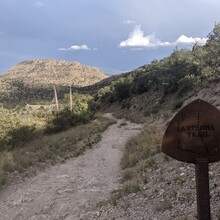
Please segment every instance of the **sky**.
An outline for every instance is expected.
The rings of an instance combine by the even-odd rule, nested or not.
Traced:
[[[207,36],[212,30],[216,22],[220,22],[220,0],[214,0],[109,0],[0,0],[0,74],[22,61],[43,58],[71,61],[77,61],[83,64],[100,68],[107,73],[120,73],[125,72],[149,63],[155,59],[160,59],[170,55],[175,48],[184,48],[191,49],[196,42],[202,45],[206,42]]]

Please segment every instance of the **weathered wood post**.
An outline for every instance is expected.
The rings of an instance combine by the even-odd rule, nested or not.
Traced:
[[[198,159],[195,165],[196,177],[197,205],[197,209],[198,219],[204,220],[208,219],[207,220],[211,219],[210,208],[210,201],[209,184],[209,180],[208,169],[209,171],[208,160],[205,158],[200,158],[202,159]]]
[[[162,147],[162,152],[175,159],[181,161],[195,164],[196,181],[197,203],[197,212],[199,220],[211,220],[209,185],[209,174],[208,176],[209,163],[220,161],[220,112],[218,109],[206,102],[199,99],[189,104],[176,114],[168,126],[163,138]]]

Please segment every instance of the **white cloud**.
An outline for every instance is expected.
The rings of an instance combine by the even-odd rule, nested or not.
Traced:
[[[177,39],[176,44],[193,44],[198,43],[200,45],[205,45],[208,39],[209,38],[198,38],[188,37],[184,35],[182,35]]]
[[[43,7],[44,5],[44,3],[40,1],[38,1],[33,4],[38,7]]]
[[[140,25],[136,25],[133,30],[130,34],[128,39],[121,42],[120,41],[119,47],[147,47],[164,46],[168,46],[171,44],[168,42],[162,42],[158,39],[155,36],[155,34],[151,34],[151,35],[144,36],[144,34],[143,30],[142,30]]]
[[[98,50],[96,48],[92,49],[85,44],[81,44],[83,45],[73,45],[68,48],[60,48],[57,50],[63,51],[78,50]]]
[[[145,36],[143,30],[142,30],[140,25],[136,25],[133,30],[129,35],[128,39],[125,40],[120,42],[119,47],[132,47],[132,49],[137,48],[135,49],[136,51],[138,47],[144,49],[142,48],[164,46],[172,46],[181,44],[188,45],[192,45],[196,43],[200,44],[198,45],[203,45],[206,43],[207,39],[208,38],[198,38],[188,37],[184,35],[182,35],[174,42],[170,42],[166,41],[164,42],[156,38],[155,34],[153,34]]]
[[[136,22],[132,20],[129,19],[122,22],[125,24],[136,24]]]

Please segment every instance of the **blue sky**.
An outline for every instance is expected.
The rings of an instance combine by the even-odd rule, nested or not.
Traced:
[[[195,41],[203,45],[208,34],[213,28],[215,23],[220,21],[220,0],[214,0],[117,0],[10,0],[0,0],[0,73],[2,73],[14,65],[25,60],[31,60],[37,58],[48,58],[60,60],[77,61],[83,64],[98,67],[107,71],[116,70],[119,72],[124,72],[151,62],[154,59],[160,59],[168,55],[173,51],[175,47],[182,48],[191,48]]]

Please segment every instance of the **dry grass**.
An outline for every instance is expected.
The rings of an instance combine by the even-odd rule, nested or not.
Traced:
[[[157,204],[156,211],[163,211],[171,209],[173,207],[172,202],[168,199],[167,198],[165,199],[164,200],[159,203],[161,204]]]
[[[96,119],[87,124],[80,125],[64,132],[58,134],[47,136],[43,136],[40,138],[31,142],[26,146],[22,148],[18,148],[10,151],[2,151],[0,155],[0,186],[5,185],[6,181],[7,172],[11,172],[15,171],[22,172],[26,169],[31,166],[37,166],[41,163],[49,163],[53,164],[59,161],[61,162],[69,158],[78,156],[84,152],[87,148],[91,148],[93,144],[98,142],[101,138],[101,133],[111,124],[116,121],[109,119],[101,117],[97,117]]]
[[[105,107],[103,107],[103,111],[106,112],[112,112],[115,117],[118,118],[124,118],[132,122],[139,123],[144,123],[146,122],[146,118],[143,114],[143,112],[128,110],[130,109],[122,108],[120,104],[121,103],[114,103]]]
[[[110,202],[114,205],[116,205],[118,200],[125,195],[139,191],[141,189],[141,185],[148,183],[147,169],[157,169],[157,163],[155,159],[156,154],[160,153],[160,148],[162,137],[162,132],[159,128],[153,127],[146,127],[143,132],[139,135],[131,139],[127,142],[121,162],[121,166],[123,170],[122,177],[122,187],[112,192],[112,194],[110,198]]]
[[[121,163],[122,168],[124,169],[135,166],[143,160],[147,160],[150,157],[160,152],[160,148],[162,137],[162,133],[159,128],[153,127],[149,127],[144,129],[144,130],[140,135],[129,140],[126,145],[124,154]]]

